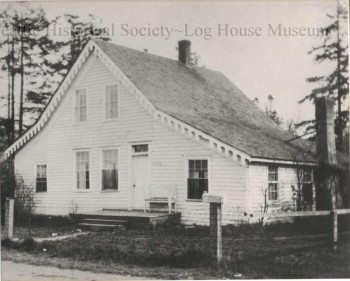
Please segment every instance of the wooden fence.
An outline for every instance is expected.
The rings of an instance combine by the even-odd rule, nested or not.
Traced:
[[[330,216],[331,219],[330,236],[333,242],[337,242],[338,240],[338,215],[350,214],[350,209],[340,209],[336,210],[314,211],[280,212],[270,213],[256,212],[248,215],[251,217],[258,218],[286,218],[301,217],[324,216]]]

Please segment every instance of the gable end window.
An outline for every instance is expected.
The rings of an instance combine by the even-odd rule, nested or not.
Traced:
[[[76,173],[77,189],[82,189],[82,190],[86,189],[90,189],[89,168],[89,152],[85,151],[80,151],[82,152],[76,152]]]
[[[78,122],[86,122],[87,120],[87,96],[85,88],[80,90],[76,90],[75,93],[75,121]]]
[[[195,159],[197,160],[188,160],[188,175],[187,184],[188,194],[187,198],[190,199],[202,199],[202,196],[204,192],[208,192],[208,160],[204,159],[203,160],[199,160]]]
[[[118,117],[118,85],[116,84],[114,85],[112,85],[106,86],[105,91],[105,115],[106,119],[113,119]]]
[[[102,190],[117,190],[118,188],[118,150],[116,149],[109,149],[107,150],[103,150],[103,154],[102,175]]]
[[[45,165],[37,165],[37,169],[36,184],[36,192],[47,192],[47,166]]]
[[[278,176],[278,167],[276,166],[269,166],[268,169],[268,200],[274,201],[278,200],[279,191]]]

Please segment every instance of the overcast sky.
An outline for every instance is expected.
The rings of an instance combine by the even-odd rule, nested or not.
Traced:
[[[308,102],[300,106],[297,101],[309,93],[313,86],[309,85],[305,80],[308,76],[330,72],[331,64],[321,65],[314,64],[313,57],[307,54],[312,47],[318,45],[322,39],[306,32],[315,32],[329,23],[326,13],[334,13],[337,1],[288,1],[197,1],[189,2],[175,1],[171,2],[159,1],[137,1],[127,2],[121,1],[71,2],[33,3],[32,6],[42,6],[50,18],[66,13],[79,15],[84,17],[91,13],[103,19],[102,26],[109,28],[110,34],[113,30],[112,41],[121,45],[141,50],[146,49],[151,53],[177,60],[177,52],[175,48],[178,40],[187,39],[192,42],[192,51],[200,55],[200,63],[208,68],[220,71],[226,75],[244,92],[252,99],[257,96],[263,106],[267,101],[267,97],[270,93],[274,98],[275,108],[283,119],[293,119],[297,121],[313,118],[314,112],[313,105]],[[294,37],[283,33],[284,28],[295,28],[298,34]],[[246,37],[244,33],[236,34],[239,29],[243,33],[247,28],[253,35]],[[232,30],[232,34],[226,33],[225,27]],[[277,29],[280,24],[281,32]],[[147,33],[141,36],[140,32]]]

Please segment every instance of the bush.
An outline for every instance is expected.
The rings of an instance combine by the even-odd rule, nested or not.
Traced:
[[[37,244],[32,237],[28,237],[30,238],[27,238],[21,242],[16,242],[7,238],[1,241],[1,246],[3,247],[12,248],[18,250],[23,250],[29,252],[31,252],[35,250]]]
[[[48,227],[52,228],[63,227],[75,226],[77,224],[71,220],[68,216],[58,216],[38,215],[32,215],[31,218],[31,224],[32,226],[43,227]],[[27,222],[19,218],[15,218],[15,224],[18,226],[26,226]]]
[[[14,242],[10,239],[8,238],[4,238],[6,239],[1,240],[1,246],[4,247],[10,247],[8,248],[12,247],[13,243]]]
[[[20,242],[20,248],[24,250],[25,251],[30,252],[34,250],[36,246],[36,244],[33,238],[32,237],[28,237],[30,238],[26,238],[21,244]]]

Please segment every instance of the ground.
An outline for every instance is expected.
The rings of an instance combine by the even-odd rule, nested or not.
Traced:
[[[350,270],[348,266],[350,259],[350,234],[346,233],[341,234],[338,249],[334,251],[327,235],[313,231],[310,227],[302,227],[292,224],[269,227],[243,225],[236,227],[232,226],[224,228],[223,247],[223,260],[221,268],[216,269],[208,253],[209,241],[209,229],[198,227],[187,229],[181,226],[170,225],[153,228],[148,227],[141,229],[118,229],[112,232],[92,232],[88,234],[59,241],[34,242],[29,239],[22,242],[15,242],[3,241],[2,260],[70,269],[88,270],[95,273],[105,273],[167,279],[203,279],[232,278],[350,278]]]
[[[3,271],[2,272],[2,276],[3,280],[10,281],[25,281],[29,280],[44,281],[50,280],[69,281],[103,281],[126,280],[140,280],[140,277],[134,277],[122,275],[102,274],[97,274],[86,271],[67,269],[61,269],[54,267],[50,266],[39,266],[24,264],[20,264],[10,261],[3,261],[2,264]],[[17,269],[20,267],[20,270]]]

